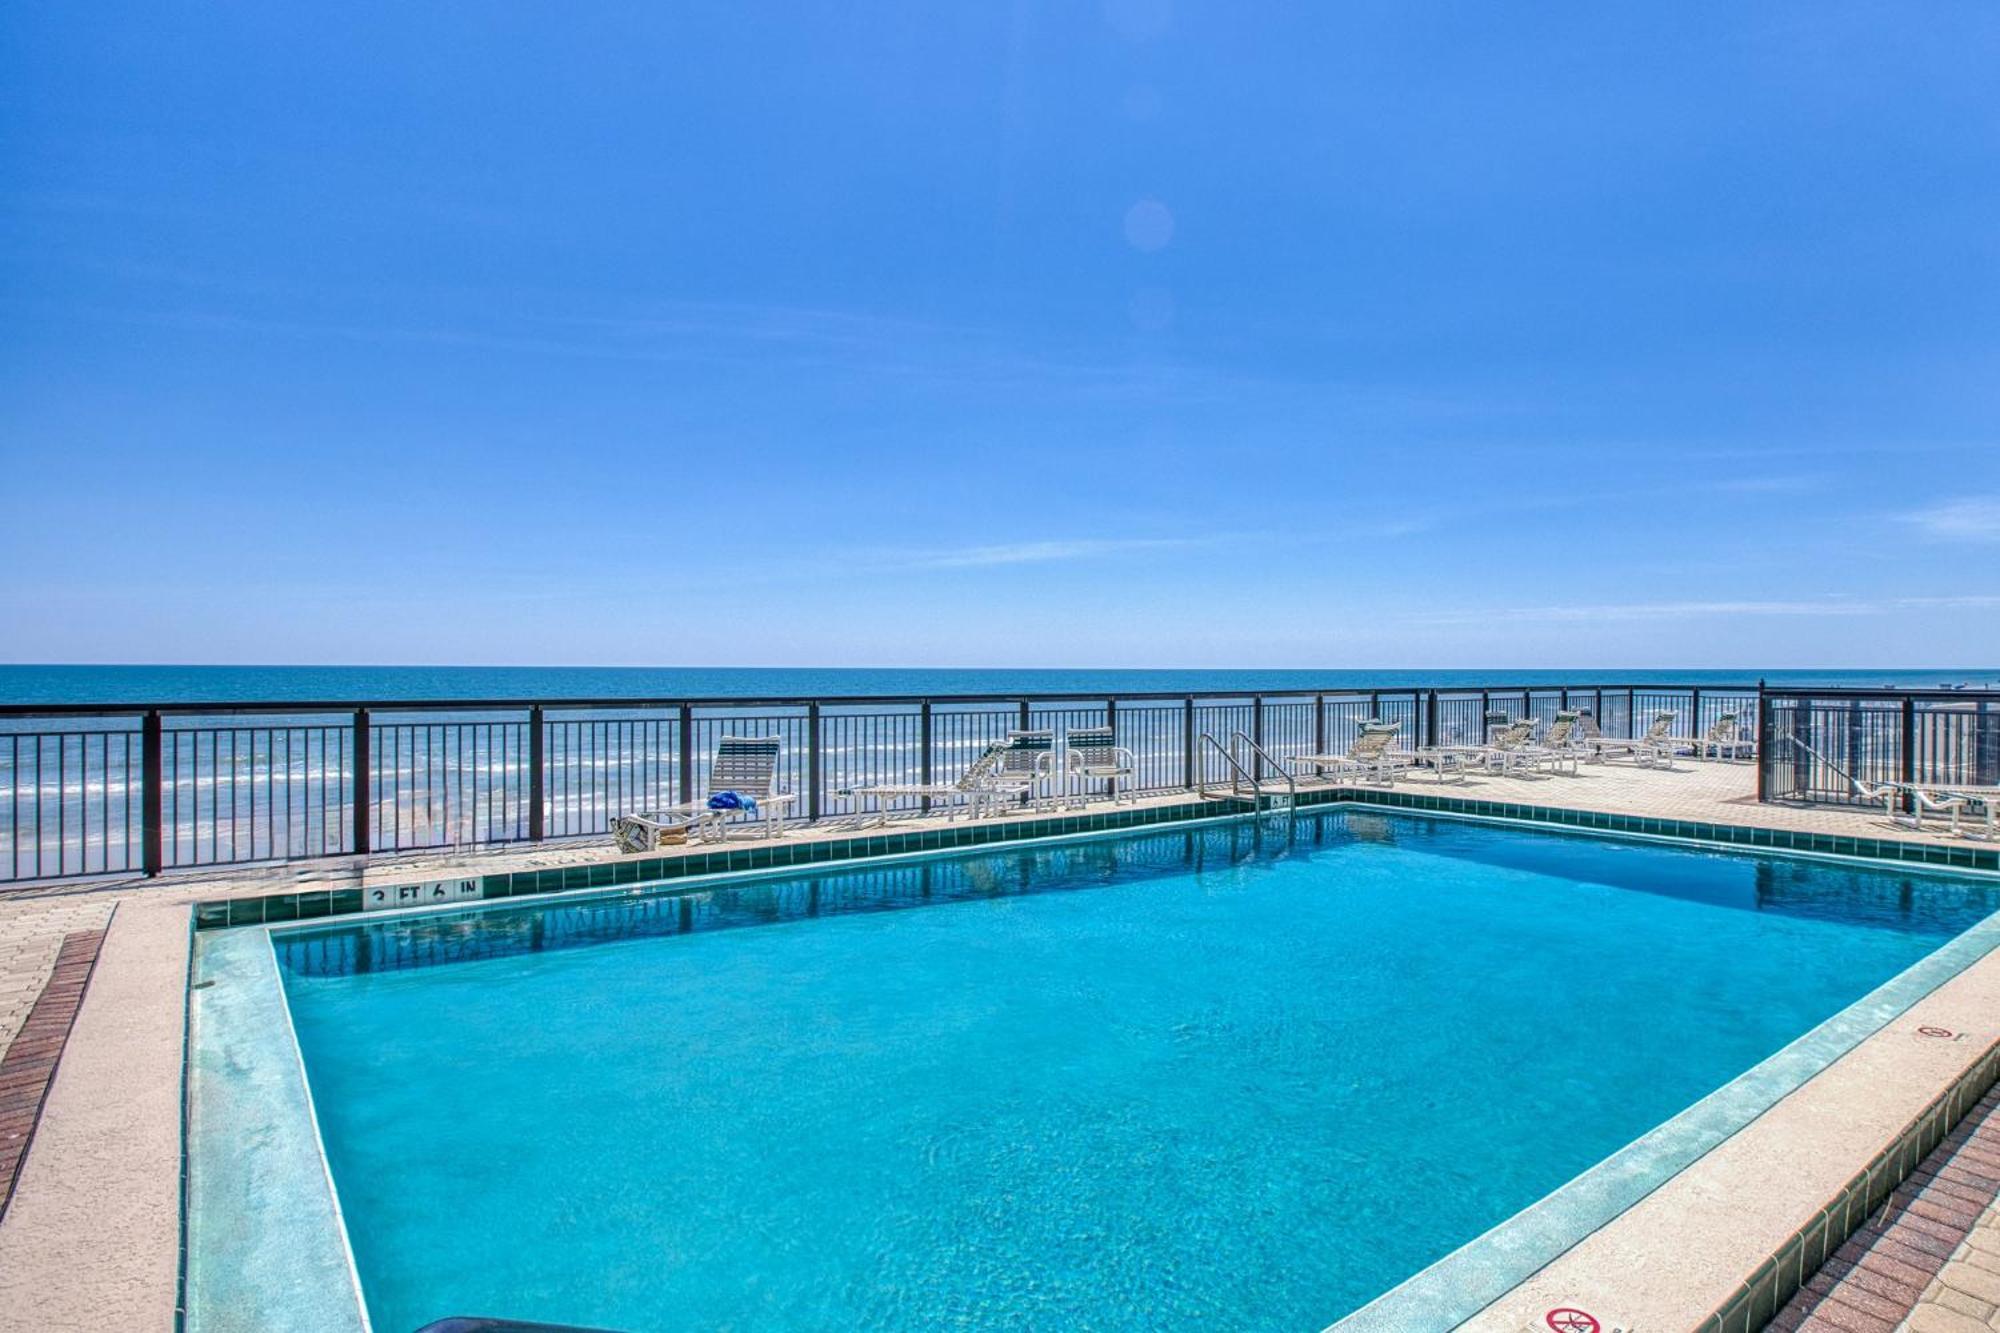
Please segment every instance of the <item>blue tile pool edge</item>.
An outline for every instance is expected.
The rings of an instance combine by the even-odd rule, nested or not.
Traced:
[[[813,842],[763,841],[670,857],[639,857],[528,871],[460,876],[374,889],[450,887],[458,905],[766,870],[795,870],[817,865],[1035,841],[1219,818],[1251,818],[1238,801],[1195,799],[1179,805],[1123,809],[986,824],[972,822],[900,830],[872,836]],[[1751,826],[1690,821],[1357,786],[1331,786],[1298,792],[1299,808],[1314,809],[1344,805],[1387,807],[1440,816],[1496,820],[1595,834],[1703,844],[1818,859],[1830,857],[1949,873],[2000,874],[2000,847],[1929,844],[1893,838],[1862,838]],[[366,907],[363,888],[353,887],[199,901],[195,907],[195,929],[204,931],[380,913]]]
[[[749,870],[720,870],[608,889],[555,889],[503,899],[473,899],[430,905],[370,911],[355,918],[321,918],[245,928],[236,932],[274,936],[307,935],[320,931],[346,929],[370,923],[417,918],[472,916],[517,908],[567,905],[630,898],[673,898],[809,874],[869,870],[898,863],[1072,844],[1241,823],[1251,816],[1236,814],[1177,820],[1170,825],[1107,828],[1091,831],[1011,838],[992,846],[893,851],[820,863],[773,866]]]
[[[800,874],[814,868],[863,868],[924,858],[1128,836],[1180,827],[1249,822],[1282,817],[1234,809],[1219,814],[1211,801],[1159,821],[1093,823],[1085,818],[1048,821],[1008,826],[1007,835],[974,845],[912,846],[902,836],[868,841],[889,844],[881,849],[824,858],[804,858],[745,869],[717,868],[613,886],[553,886],[540,890],[406,907],[321,914],[248,926],[248,932],[309,933],[342,918],[345,925],[423,915],[475,915],[494,908],[711,891],[722,882],[746,884]],[[1811,849],[1751,841],[1749,835],[1773,831],[1624,817],[1609,825],[1544,818],[1552,814],[1596,817],[1588,812],[1417,797],[1402,793],[1349,789],[1329,788],[1300,794],[1299,809],[1306,818],[1354,810],[1385,810],[1422,817],[1509,827],[1599,841],[1634,842],[1725,853],[1774,855],[1813,862],[1868,866],[1876,870],[1900,867],[1929,876],[1990,881],[2000,877],[2000,871],[1907,858],[1883,859],[1856,849]],[[1665,823],[1670,830],[1641,829],[1639,825]],[[566,868],[592,871],[601,865]],[[229,928],[211,924],[210,932]]]
[[[1302,806],[1338,802],[1391,807],[1429,814],[1496,819],[1603,834],[1703,843],[1793,856],[1830,857],[1938,871],[2000,874],[2000,846],[1988,843],[1960,845],[1919,842],[1901,838],[1858,837],[1749,825],[1727,824],[1473,798],[1378,787],[1351,787],[1299,793]]]
[[[368,1333],[369,1322],[269,931],[221,932],[198,940],[189,1008],[184,1326],[189,1332]]]
[[[1535,1203],[1328,1327],[1341,1333],[1443,1333],[1461,1325],[1688,1168],[1938,988],[2000,947],[2000,912],[1964,932],[1768,1058]],[[1975,1069],[1991,1063],[1989,1050],[1975,1061]]]

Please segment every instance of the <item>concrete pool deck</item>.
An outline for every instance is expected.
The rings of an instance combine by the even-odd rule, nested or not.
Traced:
[[[8,1211],[0,1220],[0,1329],[171,1325],[179,1259],[181,1076],[189,912],[196,901],[606,863],[624,859],[602,838],[484,852],[407,854],[301,865],[179,872],[160,878],[22,885],[0,892],[0,1050],[10,1045],[50,979],[65,937],[113,923],[66,1044]],[[1811,1168],[1864,1163],[1982,1051],[2000,1039],[2000,956],[1989,956],[1913,1007],[1967,1039],[1926,1045],[1899,1035],[1907,1016],[1850,1053],[1699,1163],[1703,1166],[1768,1122],[1756,1139],[1771,1149],[1758,1190],[1793,1202],[1767,1201],[1771,1228],[1781,1227],[1785,1206],[1819,1209],[1827,1194],[1799,1202],[1824,1183]],[[1427,775],[1404,780],[1397,790],[1456,798],[1947,847],[1992,848],[1990,843],[1946,834],[1941,824],[1919,832],[1876,811],[1758,804],[1747,764],[1685,764],[1668,771],[1613,765],[1587,766],[1580,775],[1531,778],[1474,775],[1461,783],[1434,784]],[[1626,1286],[1642,1328],[1668,1328],[1690,1294],[1720,1283],[1736,1252],[1712,1258],[1713,1283],[1661,1258],[1661,1248],[1604,1242],[1614,1222],[1540,1275],[1556,1273],[1571,1261],[1635,1266],[1643,1280]],[[1631,1210],[1653,1205],[1656,1217],[1711,1218],[1713,1198],[1690,1185],[1668,1194],[1693,1168]],[[848,831],[837,824],[787,830],[786,843],[877,837],[883,830]],[[1768,1164],[1797,1154],[1801,1170],[1772,1192]],[[1141,799],[1140,809],[1191,804],[1198,797],[1177,793]],[[1478,1321],[1474,1327],[1544,1327],[1526,1306],[1516,1323]],[[1681,1305],[1641,1306],[1677,1283]],[[1746,1188],[1743,1177],[1723,1174],[1708,1190]],[[1621,1304],[1600,1314],[1629,1329],[1632,1317]],[[1726,1278],[1739,1285],[1768,1252]],[[1809,1091],[1808,1110],[1785,1109]],[[940,826],[936,817],[895,828]]]
[[[185,905],[128,901],[112,916],[7,1212],[0,1220],[0,1330],[37,1330],[170,1328],[174,1317],[179,1277],[182,1068],[190,912]]]

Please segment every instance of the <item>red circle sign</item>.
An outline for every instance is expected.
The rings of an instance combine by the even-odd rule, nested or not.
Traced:
[[[1600,1333],[1600,1322],[1587,1312],[1572,1308],[1557,1308],[1549,1311],[1545,1318],[1546,1325],[1555,1333]]]
[[[1922,1026],[1917,1029],[1920,1035],[1932,1038],[1954,1038],[1958,1035],[1950,1029],[1934,1026]]]

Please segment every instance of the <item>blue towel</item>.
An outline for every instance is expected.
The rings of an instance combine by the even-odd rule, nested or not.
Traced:
[[[757,805],[754,799],[734,791],[727,790],[711,794],[707,803],[709,809],[719,811],[742,811],[752,814],[757,813]]]

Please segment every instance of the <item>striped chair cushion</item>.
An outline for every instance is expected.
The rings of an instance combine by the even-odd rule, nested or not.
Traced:
[[[1054,751],[1054,731],[1013,731],[1009,730],[1002,754],[1001,770],[1010,774],[1032,774],[1038,772],[1040,756]]]
[[[1370,760],[1378,758],[1387,752],[1400,730],[1400,722],[1372,722],[1365,724],[1348,752],[1348,758]]]
[[[719,738],[714,761],[709,774],[708,788],[711,793],[729,790],[754,798],[766,798],[773,794],[777,762],[781,748],[781,737],[744,737],[724,736]]]
[[[1110,765],[1116,763],[1114,729],[1109,725],[1070,729],[1065,735],[1065,743],[1069,752],[1079,762],[1090,765]]]

